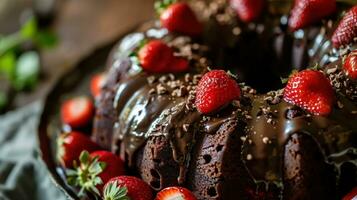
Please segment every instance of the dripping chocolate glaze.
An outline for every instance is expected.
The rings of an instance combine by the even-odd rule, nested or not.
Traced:
[[[341,92],[336,92],[337,100],[332,112],[329,116],[315,116],[304,111],[302,109],[288,103],[281,99],[278,103],[272,104],[266,99],[271,99],[269,95],[263,96],[257,96],[253,99],[253,103],[251,113],[252,119],[248,127],[249,136],[245,141],[243,149],[243,158],[255,179],[257,180],[280,181],[282,175],[281,167],[282,155],[281,153],[284,146],[291,135],[295,133],[305,133],[309,134],[318,140],[321,148],[329,161],[337,161],[341,163],[353,160],[357,157],[356,151],[357,149],[357,114],[354,112],[357,108],[357,101],[353,101]],[[333,62],[325,67],[325,73],[337,65],[340,70],[342,62]]]
[[[149,74],[141,71],[139,67],[135,66],[135,60],[131,59],[133,68],[128,75],[118,82],[116,93],[113,104],[113,108],[118,114],[118,118],[114,124],[114,128],[112,142],[112,152],[118,152],[123,159],[127,161],[130,167],[134,166],[134,155],[139,148],[143,146],[148,138],[153,137],[165,136],[171,145],[173,159],[179,164],[180,170],[178,179],[178,183],[182,184],[185,179],[186,168],[188,167],[190,156],[190,152],[193,144],[196,131],[195,127],[202,117],[197,111],[188,109],[186,105],[186,101],[189,94],[197,82],[195,75],[197,73],[195,68],[191,65],[190,73],[184,74]],[[116,53],[114,55],[119,62],[128,57],[139,44],[142,39],[155,37],[156,38],[165,37],[166,42],[170,42],[172,38],[163,31],[159,29],[149,29],[143,34],[137,33],[124,38]]]
[[[129,56],[143,38],[161,38],[169,42],[174,38],[162,29],[151,28],[143,33],[132,34],[124,39],[113,57],[113,66],[120,66],[120,62],[130,62],[131,67],[126,76],[117,85],[117,89],[113,107],[118,113],[118,117],[114,125],[114,131],[112,141],[112,151],[117,152],[132,165],[135,152],[142,146],[148,138],[163,135],[170,141],[174,160],[180,165],[180,174],[178,178],[178,183],[183,183],[190,155],[190,151],[194,143],[194,138],[198,131],[195,127],[204,127],[203,133],[213,133],[226,121],[237,116],[214,117],[202,122],[202,117],[197,111],[188,109],[185,105],[188,96],[178,97],[172,97],[170,89],[162,94],[158,94],[157,89],[160,83],[159,81],[149,84],[148,79],[152,76],[142,72]],[[245,163],[256,180],[279,180],[281,168],[281,148],[285,143],[290,134],[301,131],[306,132],[320,139],[326,154],[332,156],[350,146],[348,138],[352,135],[356,135],[356,126],[353,122],[355,115],[340,115],[341,112],[347,113],[356,106],[342,96],[340,98],[345,107],[341,109],[334,109],[334,113],[326,118],[322,117],[310,116],[301,110],[283,101],[276,104],[271,105],[264,100],[265,95],[257,95],[252,98],[252,109],[250,114],[253,118],[250,122],[247,133],[249,137],[244,142],[243,160],[250,156],[252,157]],[[300,35],[291,35],[284,32],[267,33],[270,27],[263,27],[262,40],[268,43],[274,42],[276,53],[283,47],[293,46],[293,50],[287,56],[282,51],[281,62],[293,64],[292,68],[296,66],[302,70],[306,51],[312,62],[323,64],[332,60],[332,55],[326,58],[321,55],[331,47],[323,31],[319,33],[318,29],[312,29]],[[272,115],[267,117],[263,115],[257,116],[260,111],[260,107],[267,107],[271,107]],[[272,39],[271,34],[281,34],[285,39]],[[314,40],[315,48],[306,46],[309,40]],[[298,113],[298,115],[290,119],[285,116],[294,114],[288,112]],[[258,32],[262,27],[256,26],[250,32]],[[184,80],[184,75],[175,75],[178,80]],[[286,43],[287,38],[293,40],[293,45]],[[219,63],[220,58],[215,56],[214,63]],[[230,44],[219,44],[218,47],[232,45]],[[155,79],[159,79],[162,75],[154,75]],[[192,131],[184,131],[188,126]],[[213,50],[212,55],[220,54]],[[195,71],[192,75],[203,72]],[[214,45],[220,41],[212,41]],[[319,43],[325,45],[315,45]],[[249,126],[254,128],[249,130]],[[235,38],[233,42],[237,42]]]

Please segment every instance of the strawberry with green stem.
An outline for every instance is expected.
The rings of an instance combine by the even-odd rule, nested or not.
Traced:
[[[119,177],[115,177],[108,181],[108,183],[104,186],[103,197],[104,200],[122,200],[126,199],[135,200],[152,200],[153,198],[153,193],[151,188],[147,183],[140,179],[132,176],[117,176]]]
[[[75,165],[75,170],[67,170],[67,179],[69,184],[80,188],[80,195],[82,195],[86,192],[91,192],[97,194],[99,197],[103,190],[103,187],[111,178],[122,175],[125,173],[123,161],[119,157],[112,153],[107,151],[95,151],[89,154],[87,151],[83,151],[80,156],[79,161],[80,161],[79,165]]]
[[[198,20],[195,14],[188,4],[184,2],[176,2],[176,0],[164,0],[162,1],[157,1],[155,4],[155,8],[160,17],[161,25],[169,31],[172,32],[176,32],[184,34],[191,36],[196,36],[201,34],[203,29],[202,24]]]
[[[90,140],[91,139],[82,133],[73,131],[72,132],[66,133],[61,134],[57,139],[57,159],[61,164],[63,167],[68,168],[72,168],[74,164],[74,162],[78,162],[79,160],[78,159],[82,151],[86,151],[91,152],[98,150],[100,150],[100,147],[95,143]]]

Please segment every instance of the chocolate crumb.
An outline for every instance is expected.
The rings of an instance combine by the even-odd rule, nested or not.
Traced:
[[[168,93],[167,92],[167,90],[162,84],[158,84],[156,87],[157,93],[161,95],[162,94]]]
[[[247,159],[248,160],[252,160],[253,158],[254,157],[250,154],[247,154],[246,160]]]
[[[155,94],[156,92],[157,91],[153,88],[152,87],[149,91],[149,95]]]
[[[183,124],[183,126],[182,127],[185,132],[188,132],[189,130],[190,124]]]
[[[263,140],[262,138],[263,143],[267,144],[269,140],[269,138],[267,137],[263,137]]]
[[[151,76],[147,77],[147,80],[150,85],[154,83],[156,81],[156,77],[154,76]]]

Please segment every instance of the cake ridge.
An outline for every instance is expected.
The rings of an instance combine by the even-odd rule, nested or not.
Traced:
[[[357,172],[356,157],[356,136],[357,126],[354,122],[357,118],[356,87],[356,82],[344,76],[342,69],[342,57],[356,48],[354,44],[338,50],[334,49],[329,39],[335,26],[330,19],[324,23],[293,34],[283,31],[281,27],[271,26],[247,25],[239,31],[235,30],[236,24],[231,25],[227,19],[223,23],[222,33],[212,33],[214,40],[220,39],[214,34],[226,34],[228,38],[235,37],[236,46],[232,47],[228,44],[219,44],[206,38],[192,38],[169,32],[160,32],[161,28],[150,22],[147,28],[123,39],[121,43],[130,44],[129,47],[116,50],[109,59],[109,77],[99,101],[94,130],[94,140],[104,147],[118,153],[128,164],[131,169],[137,173],[156,190],[175,185],[184,185],[192,189],[198,199],[233,199],[238,195],[248,199],[264,194],[266,199],[293,199],[294,193],[304,197],[316,197],[317,194],[309,194],[308,183],[325,183],[319,176],[326,176],[329,184],[312,187],[311,191],[331,191],[324,194],[327,199],[343,194],[334,188],[342,184],[337,179],[346,163],[353,163],[352,171]],[[281,89],[269,88],[270,93],[258,92],[254,89],[241,83],[242,93],[240,101],[235,101],[229,105],[210,115],[204,115],[198,112],[194,106],[195,90],[201,76],[213,66],[231,66],[223,70],[231,70],[244,76],[238,77],[239,82],[254,79],[258,68],[251,68],[243,58],[247,56],[248,60],[255,57],[248,54],[254,50],[243,51],[256,41],[268,44],[256,53],[272,51],[274,61],[281,62],[277,68],[266,61],[272,72],[282,70],[278,74],[284,76],[293,69],[302,70],[306,68],[311,69],[317,63],[317,70],[323,73],[331,82],[337,97],[337,102],[329,116],[316,116],[284,100]],[[137,64],[130,54],[136,51],[142,39],[160,39],[174,49],[176,55],[187,59],[191,67],[188,73],[168,74],[150,74],[140,71],[140,67],[131,68]],[[348,149],[353,149],[347,152],[337,165],[334,158]],[[240,53],[238,62],[234,62],[236,50]],[[225,13],[232,14],[230,8],[223,7]],[[321,166],[321,172],[314,174],[310,174],[319,168],[315,166]],[[154,30],[165,34],[151,36]],[[259,56],[256,63],[266,63]],[[263,72],[258,78],[271,75]],[[140,39],[130,41],[134,34]],[[353,187],[357,180],[353,181],[347,187]],[[230,33],[225,32],[227,26],[232,29]],[[294,65],[287,69],[283,68],[288,64]],[[284,84],[273,82],[279,87]],[[295,156],[301,156],[301,163]],[[209,16],[210,21],[213,15],[219,16],[215,13]],[[265,34],[264,30],[274,33]],[[309,150],[315,154],[309,156]],[[295,163],[297,168],[290,167]],[[221,30],[217,26],[214,31]],[[299,186],[304,189],[298,191]],[[220,24],[211,22],[216,26]]]

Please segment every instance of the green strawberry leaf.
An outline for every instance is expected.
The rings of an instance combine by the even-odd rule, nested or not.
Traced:
[[[99,176],[99,174],[103,172],[106,166],[104,162],[99,162],[98,157],[91,158],[91,157],[88,151],[82,151],[82,152],[79,158],[80,162],[79,167],[76,167],[74,171],[68,171],[67,174],[67,182],[71,185],[81,188],[79,194],[79,196],[83,196],[86,192],[91,192],[99,196],[100,196],[100,192],[96,187],[97,185],[104,184],[102,180]]]
[[[159,0],[155,2],[154,5],[155,10],[159,15],[166,10],[167,7],[174,3],[176,3],[176,0]]]
[[[29,51],[24,53],[19,56],[17,64],[16,63],[15,76],[13,82],[13,84],[16,90],[33,89],[36,85],[37,84],[40,71],[40,58],[37,52],[33,51]]]
[[[130,200],[130,199],[127,195],[128,191],[127,187],[123,186],[120,186],[118,183],[118,181],[112,181],[114,182],[109,182],[105,188],[104,187],[103,198],[105,200]]]

